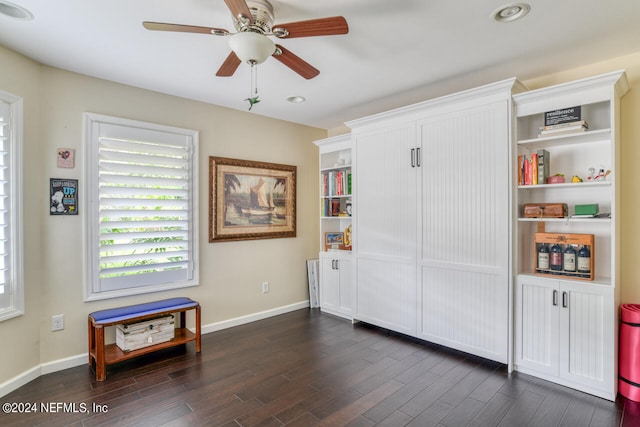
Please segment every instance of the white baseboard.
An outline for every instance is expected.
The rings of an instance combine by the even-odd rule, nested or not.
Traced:
[[[53,361],[44,363],[32,368],[1,384],[0,385],[0,397],[3,397],[40,376],[85,364],[88,365],[88,354],[85,353]],[[223,321],[201,326],[201,333],[205,334],[218,331],[264,319],[297,310],[309,307],[309,300],[297,303]]]
[[[78,366],[85,364],[88,365],[88,353],[84,353],[78,355],[50,362],[45,363],[41,365],[41,375],[43,375]]]
[[[31,381],[41,376],[41,367],[37,366],[1,384],[0,385],[0,398],[8,394]]]
[[[219,322],[201,326],[201,333],[204,334],[218,331],[264,319],[282,314],[309,307],[309,300],[264,311]]]

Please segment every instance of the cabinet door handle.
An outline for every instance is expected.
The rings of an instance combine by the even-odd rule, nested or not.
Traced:
[[[336,260],[332,260],[332,269],[335,270],[336,268],[336,264],[335,266]]]
[[[558,292],[557,290],[553,290],[553,297],[552,302],[553,306],[557,306],[558,304]]]
[[[420,158],[420,150],[422,150],[418,147],[416,150],[416,163],[417,167],[421,167]]]
[[[411,167],[415,167],[415,149],[411,149]]]
[[[339,270],[339,260],[335,260],[335,269],[338,270]]]
[[[568,306],[568,299],[567,301],[568,294],[567,292],[563,292],[562,297],[562,306],[563,308],[567,308]]]

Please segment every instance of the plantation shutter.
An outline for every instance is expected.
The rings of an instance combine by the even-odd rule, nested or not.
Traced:
[[[11,184],[10,179],[12,171],[11,168],[11,155],[10,151],[11,143],[11,128],[10,105],[0,99],[0,311],[12,307],[11,290],[11,273],[9,269],[11,265],[11,255],[10,250],[12,246],[11,237],[11,202],[10,198]]]
[[[97,234],[98,253],[97,290],[95,282],[93,291],[102,292],[137,287],[189,281],[193,279],[194,269],[194,238],[193,137],[187,134],[108,123],[95,123],[92,132],[97,149],[97,177],[93,176],[99,197],[93,200],[93,209],[97,211]]]

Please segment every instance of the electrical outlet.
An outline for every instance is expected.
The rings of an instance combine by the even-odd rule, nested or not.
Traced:
[[[64,317],[63,313],[58,315],[53,315],[52,318],[52,325],[51,329],[52,331],[56,331],[63,330],[64,328]]]
[[[270,282],[266,281],[262,283],[262,292],[264,293],[268,293],[269,291],[269,283]]]

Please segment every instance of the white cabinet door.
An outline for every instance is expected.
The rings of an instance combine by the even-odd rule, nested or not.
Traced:
[[[561,309],[560,322],[560,348],[567,349],[561,353],[560,362],[560,376],[568,380],[590,387],[606,390],[613,390],[614,374],[615,320],[612,288],[608,286],[587,285],[580,283],[560,281],[560,305]]]
[[[615,314],[613,308],[613,291],[611,287],[592,284],[585,282],[572,282],[520,275],[516,284],[516,364],[519,371],[529,373],[609,399],[615,399],[615,377],[614,373],[615,359]]]
[[[353,311],[353,296],[352,263],[350,253],[330,252],[325,252],[320,255],[321,268],[320,277],[320,288],[321,310],[332,314],[351,319]]]
[[[423,155],[421,173],[420,263],[422,281],[421,321],[419,336],[425,339],[505,363],[509,353],[509,270],[510,170],[509,105],[506,99],[496,101],[478,101],[479,105],[429,118],[418,123]]]
[[[515,349],[516,365],[520,368],[531,369],[547,375],[557,377],[559,373],[559,308],[560,298],[557,281],[527,276],[519,276],[516,285],[516,300]]]
[[[352,262],[349,256],[345,256],[338,260],[337,266],[339,273],[339,279],[340,287],[339,291],[340,297],[340,312],[345,315],[351,317],[353,313],[354,287],[352,277]]]
[[[414,123],[374,133],[358,135],[355,140],[356,160],[355,168],[357,177],[355,194],[356,204],[354,223],[354,242],[357,256],[355,265],[357,280],[355,318],[380,326],[414,336],[417,328],[416,249],[417,175],[417,150]]]
[[[340,278],[339,271],[336,267],[337,260],[329,255],[330,254],[322,253],[320,260],[321,267],[320,276],[320,306],[322,311],[326,311],[334,314],[340,311]]]

